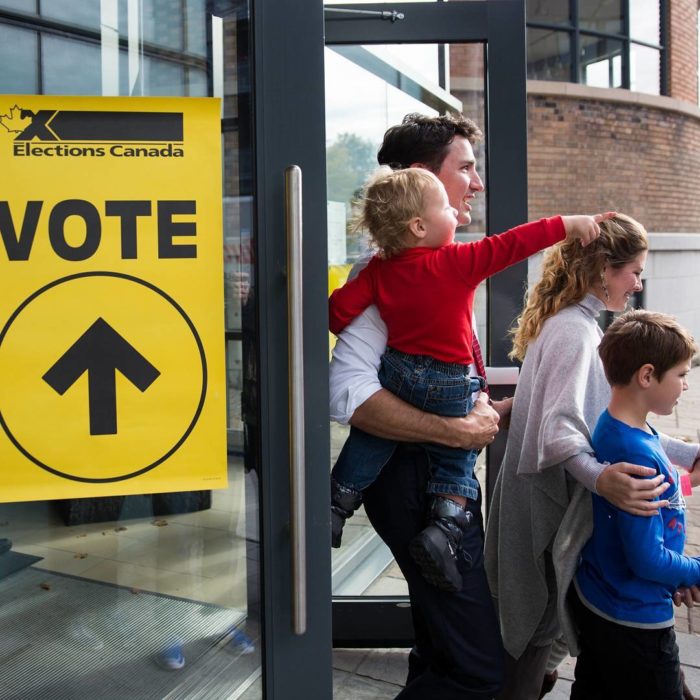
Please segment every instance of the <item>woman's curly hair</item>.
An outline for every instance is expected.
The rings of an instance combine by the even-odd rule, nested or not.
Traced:
[[[581,246],[579,240],[565,240],[548,249],[544,257],[541,279],[526,296],[524,309],[510,333],[513,338],[513,347],[509,355],[513,359],[523,361],[529,344],[537,338],[545,321],[563,308],[581,301],[594,285],[599,282],[606,266],[619,268],[632,261],[641,253],[648,249],[647,232],[637,221],[623,214],[617,214],[611,218],[600,222],[601,235],[586,247]]]

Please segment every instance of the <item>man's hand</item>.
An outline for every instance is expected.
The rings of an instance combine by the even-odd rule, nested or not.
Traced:
[[[434,442],[448,446],[466,449],[480,449],[492,443],[498,431],[499,414],[489,405],[486,396],[480,396],[475,402],[472,410],[466,417],[446,417],[424,412],[403,401],[385,389],[380,389],[356,409],[350,421],[351,425],[374,435],[401,442]]]
[[[592,216],[580,215],[562,217],[566,233],[566,240],[579,239],[582,246],[586,246],[597,238],[600,234],[600,230],[599,223],[604,220],[615,216],[617,212],[608,212]]]
[[[487,395],[481,393],[474,404],[472,411],[466,417],[452,418],[443,418],[450,436],[449,446],[467,449],[480,449],[487,446],[493,442],[498,431],[499,415],[489,404]]]
[[[633,475],[647,477],[656,473],[654,469],[624,462],[620,462],[609,466],[601,473],[596,482],[596,492],[615,506],[633,515],[648,516],[657,515],[659,507],[668,506],[668,501],[654,501],[653,499],[660,496],[669,488],[670,483],[663,483],[665,476],[659,475],[652,479],[637,479]]]
[[[507,430],[509,427],[513,401],[513,397],[508,397],[501,400],[492,400],[491,405],[498,414],[500,419],[499,422],[499,429],[503,429]]]
[[[689,608],[693,608],[695,603],[700,603],[700,588],[697,586],[693,586],[689,588],[683,587],[678,589],[673,595],[673,601],[676,606],[679,607],[684,604]]]

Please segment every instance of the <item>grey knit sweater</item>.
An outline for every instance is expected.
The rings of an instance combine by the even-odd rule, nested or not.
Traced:
[[[552,640],[563,630],[572,654],[578,654],[578,641],[566,602],[566,595],[577,566],[580,551],[592,532],[591,492],[568,474],[563,465],[584,457],[601,471],[606,467],[593,460],[590,438],[598,418],[609,402],[610,392],[597,351],[602,334],[597,324],[597,316],[604,306],[594,295],[589,295],[579,303],[563,309],[544,323],[541,333],[528,348],[516,389],[506,450],[490,506],[485,547],[487,576],[500,618],[505,649],[517,659],[532,640],[540,645]],[[663,444],[673,462],[681,466],[691,466],[698,453],[698,447],[663,438]],[[556,585],[545,574],[545,551],[552,553]]]

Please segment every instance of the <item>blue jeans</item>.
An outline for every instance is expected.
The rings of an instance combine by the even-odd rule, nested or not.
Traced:
[[[411,355],[388,348],[381,359],[379,378],[382,386],[403,400],[420,409],[437,415],[454,417],[467,415],[473,407],[472,394],[483,387],[483,379],[470,377],[468,366],[441,362],[428,356]],[[396,449],[397,442],[371,435],[353,427],[332,470],[332,478],[341,485],[361,491],[373,483]],[[480,488],[473,474],[478,451],[452,448],[432,443],[420,443],[427,453],[430,465],[430,479],[427,486],[427,493],[462,496],[476,502]]]

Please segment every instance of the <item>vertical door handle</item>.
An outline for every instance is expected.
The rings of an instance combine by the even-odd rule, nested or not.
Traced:
[[[297,165],[291,165],[285,169],[285,186],[287,257],[289,376],[290,456],[290,488],[292,563],[292,617],[294,634],[301,635],[306,632],[307,616],[305,467],[304,379],[303,348],[302,203],[302,171]]]

